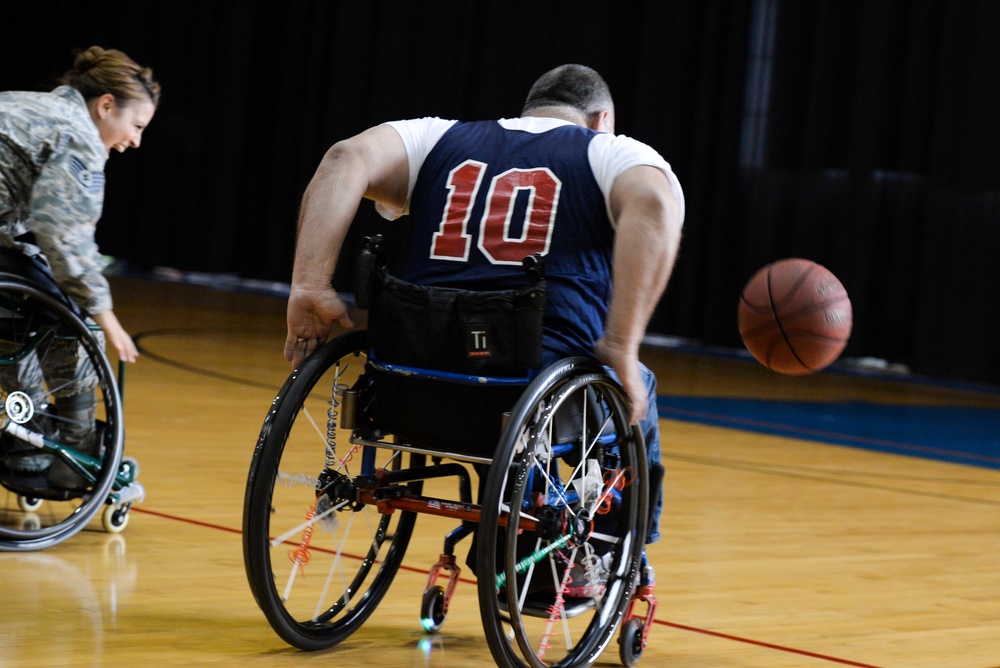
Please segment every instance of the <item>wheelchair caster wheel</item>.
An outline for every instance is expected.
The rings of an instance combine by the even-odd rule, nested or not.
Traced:
[[[121,533],[128,523],[129,517],[129,507],[121,505],[108,505],[105,509],[102,515],[102,527],[109,533]]]
[[[445,591],[443,587],[437,585],[425,591],[422,601],[421,612],[421,625],[425,632],[430,633],[435,633],[439,632],[445,620],[444,607],[444,599]]]
[[[632,618],[627,621],[623,627],[619,638],[620,650],[620,658],[623,665],[631,667],[637,664],[643,651],[643,636],[644,624],[642,619],[638,618]]]
[[[23,496],[19,495],[17,498],[17,502],[19,509],[25,512],[33,512],[38,510],[41,506],[43,501],[42,499],[28,496]]]
[[[121,462],[119,469],[119,475],[124,476],[128,482],[132,482],[136,480],[139,474],[139,463],[135,458],[128,456],[123,456]]]

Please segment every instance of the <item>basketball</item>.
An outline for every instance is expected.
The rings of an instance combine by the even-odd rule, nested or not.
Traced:
[[[755,273],[745,285],[738,306],[738,324],[740,335],[747,350],[760,362],[773,371],[788,375],[803,375],[821,370],[836,360],[847,345],[853,324],[852,306],[844,286],[828,269],[812,261],[798,258],[788,258],[771,263]]]

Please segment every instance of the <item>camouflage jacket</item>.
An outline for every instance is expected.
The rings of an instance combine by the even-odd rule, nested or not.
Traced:
[[[61,86],[50,92],[0,92],[0,245],[17,249],[29,255],[41,255],[51,268],[58,285],[86,311],[94,315],[112,308],[110,289],[102,271],[105,265],[95,240],[96,225],[102,211],[107,153],[81,94],[71,86]]]

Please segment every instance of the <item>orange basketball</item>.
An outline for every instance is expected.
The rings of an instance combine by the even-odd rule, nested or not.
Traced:
[[[836,360],[846,346],[851,332],[853,319],[851,302],[843,285],[828,269],[812,261],[798,258],[788,258],[771,263],[754,274],[744,287],[738,306],[738,326],[744,345],[756,359],[773,371],[790,375],[802,375],[821,370]]]

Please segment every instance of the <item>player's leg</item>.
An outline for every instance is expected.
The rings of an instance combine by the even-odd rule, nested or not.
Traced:
[[[96,457],[100,454],[101,440],[98,434],[96,419],[97,401],[95,390],[98,380],[93,365],[76,339],[61,339],[52,343],[40,361],[49,387],[54,397],[53,419],[57,422],[59,443],[89,457]],[[60,459],[55,459],[49,471],[49,481],[56,487],[72,489],[85,485],[85,480],[71,467]],[[97,328],[93,334],[103,349],[105,340],[103,332]]]

